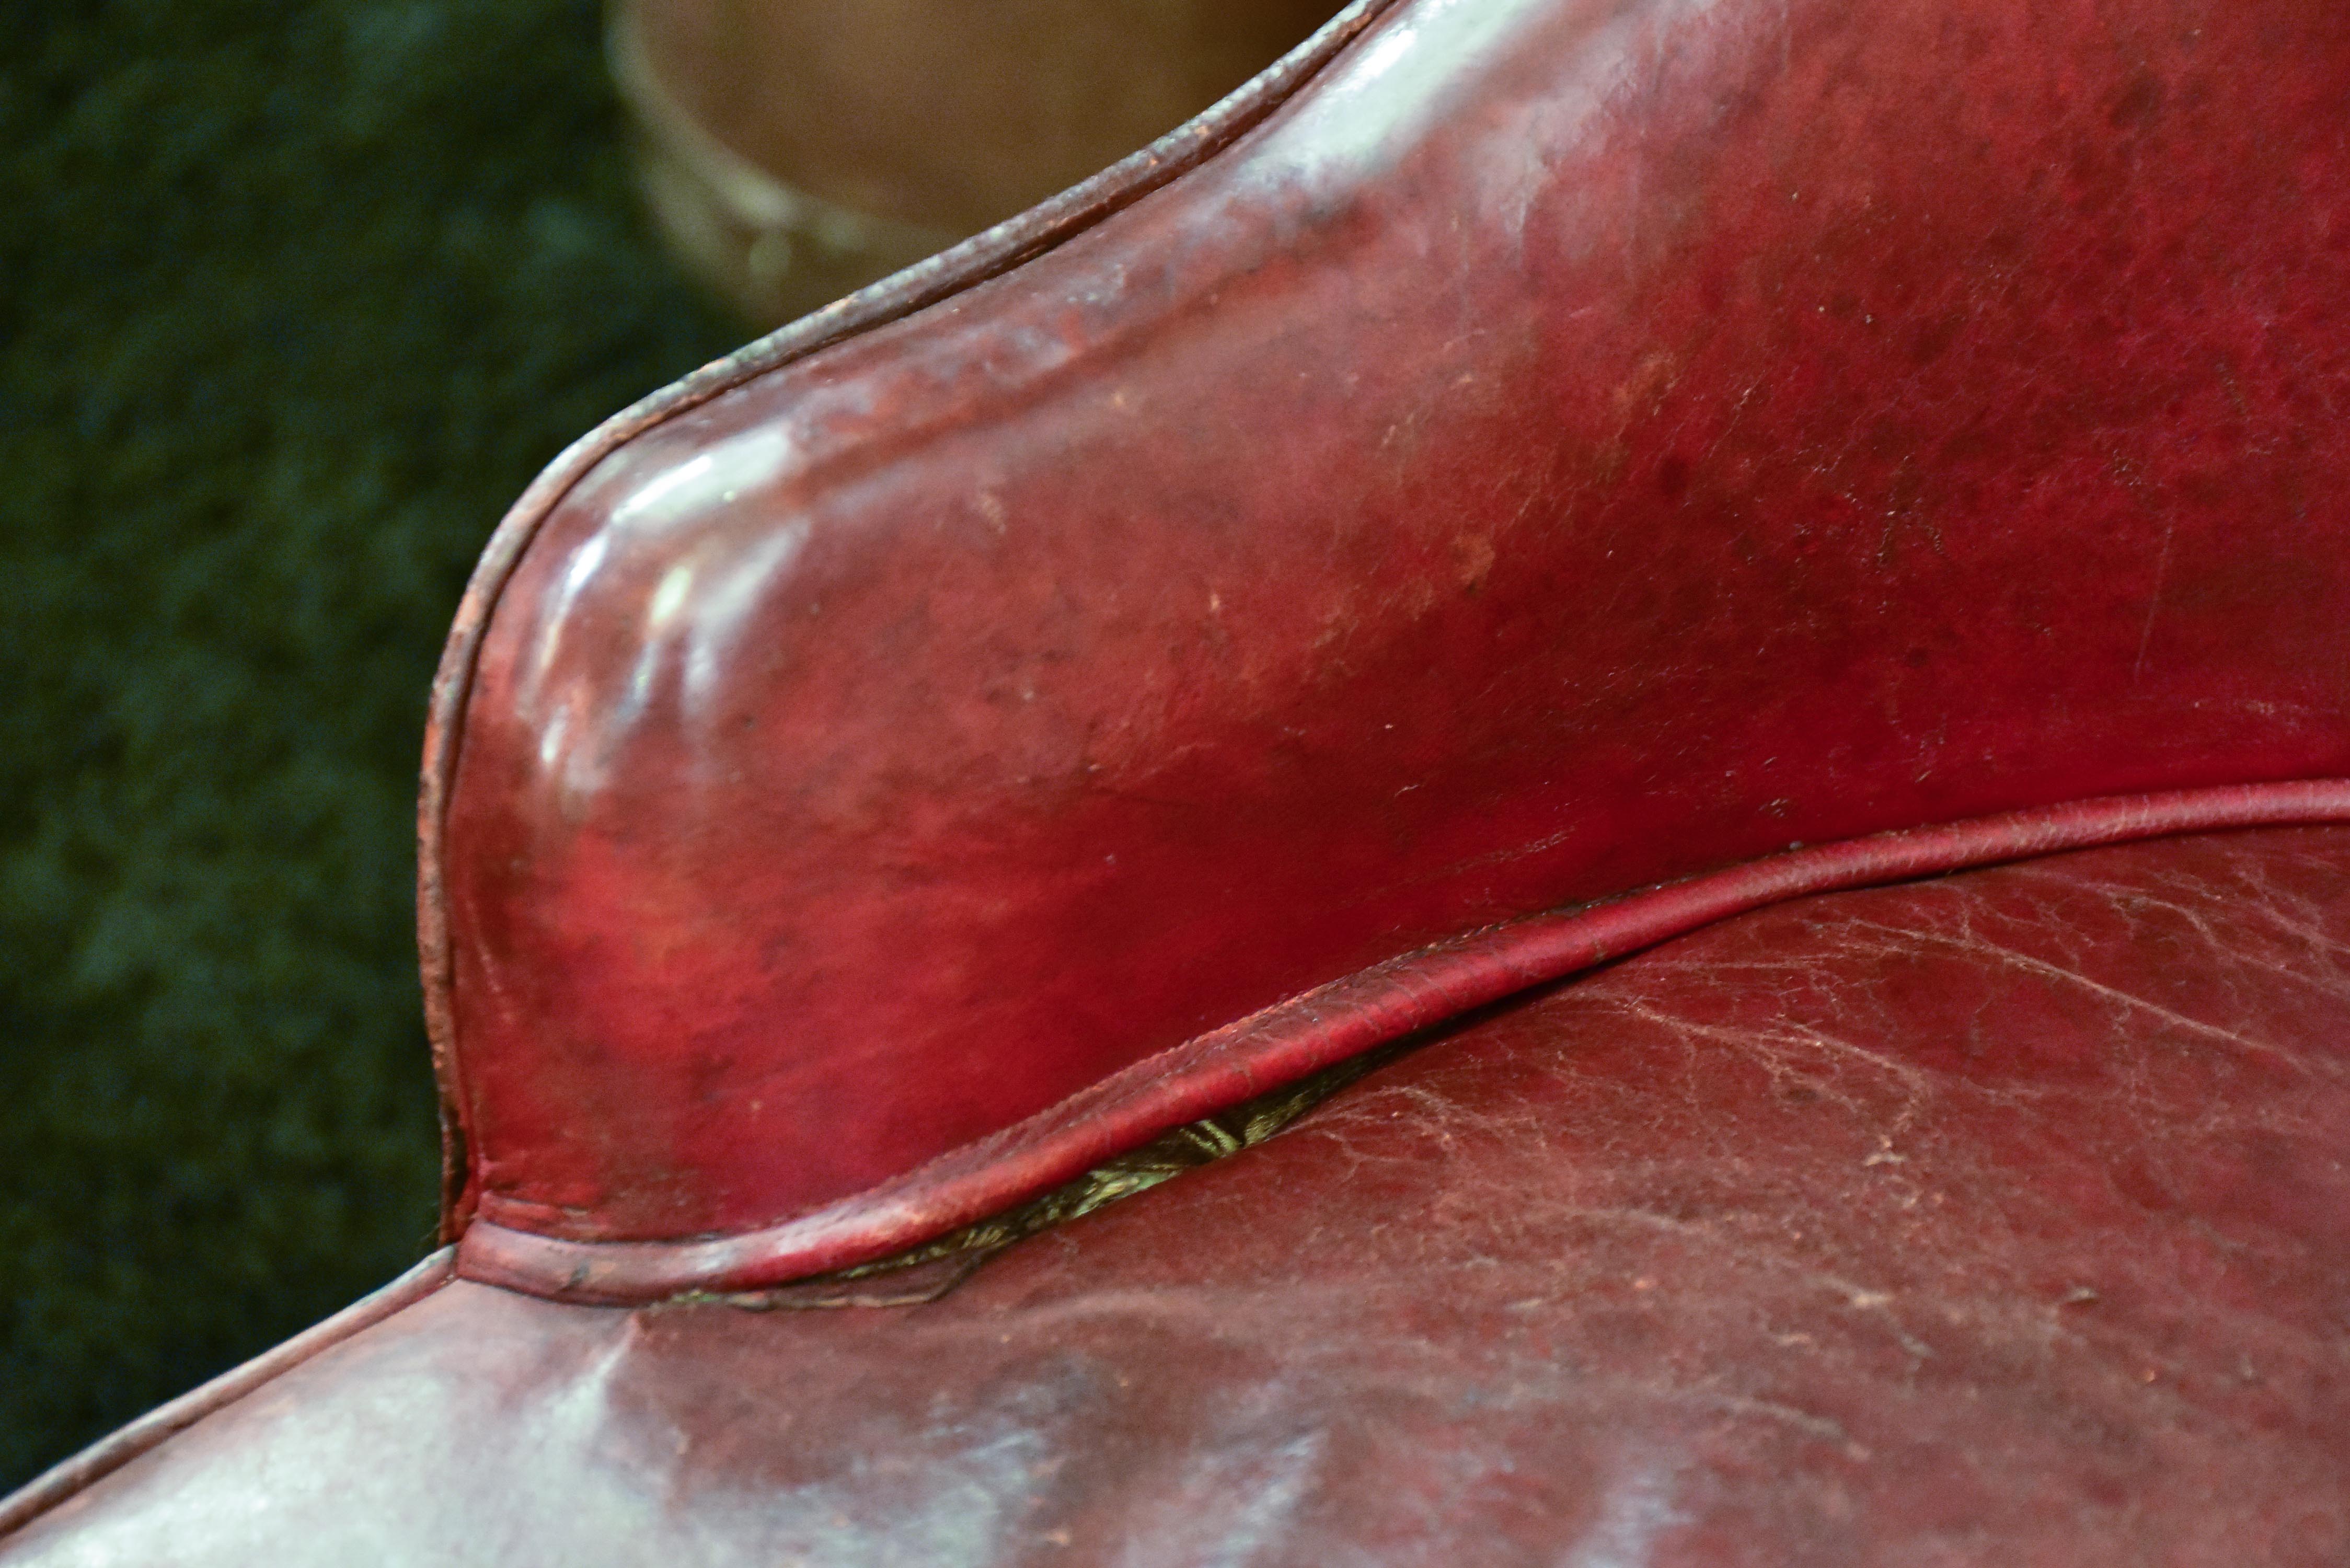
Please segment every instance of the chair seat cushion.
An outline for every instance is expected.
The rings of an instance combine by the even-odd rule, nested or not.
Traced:
[[[938,1301],[907,1307],[755,1312],[706,1301],[631,1310],[557,1304],[460,1281],[315,1357],[84,1492],[0,1549],[8,1563],[824,1563],[2341,1562],[2350,1538],[2350,827],[2207,833],[1793,901],[1730,920],[1464,1021],[1344,1090],[1272,1140],[1011,1249]]]

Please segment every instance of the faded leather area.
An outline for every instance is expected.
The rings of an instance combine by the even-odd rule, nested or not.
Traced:
[[[1484,1016],[1364,1078],[1270,1141],[1009,1250],[941,1300],[919,1307],[754,1314],[715,1304],[627,1310],[560,1306],[462,1282],[332,1349],[114,1476],[0,1551],[8,1563],[2321,1563],[2350,1546],[2350,828],[2284,828],[2165,840],[1788,903],[1712,927]]]

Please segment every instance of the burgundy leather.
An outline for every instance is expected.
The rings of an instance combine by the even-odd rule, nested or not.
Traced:
[[[2350,821],[2350,781],[2334,780],[2112,797],[1804,848],[1604,902],[1523,918],[1412,952],[1307,992],[1114,1074],[1044,1112],[859,1194],[778,1226],[703,1239],[665,1241],[574,1241],[474,1219],[456,1252],[464,1277],[567,1301],[629,1305],[689,1293],[752,1291],[884,1256],[1003,1210],[1028,1193],[1078,1176],[1158,1129],[1208,1116],[1240,1101],[1520,992],[1727,917],[1804,894],[1877,885],[2071,848],[2215,827]]]
[[[283,1354],[60,1473],[7,1563],[2341,1563],[2350,1548],[2350,826],[2199,828],[2341,817],[2350,800],[2350,10],[2318,0],[1404,0],[1363,6],[1200,124],[1091,184],[679,386],[591,437],[534,486],[487,554],[443,664],[422,809],[426,985],[456,1129],[455,1268]],[[848,1257],[899,1242],[1393,1030],[1441,1021],[1430,1041],[1260,1147],[1015,1248],[925,1306],[762,1314],[662,1295],[821,1266],[760,1241],[862,1204]],[[2125,837],[2140,840],[1879,888],[1862,883]]]
[[[1419,0],[1394,6],[1234,144],[1014,268],[814,354],[752,356],[542,488],[509,524],[452,655],[426,835],[429,957],[468,1161],[457,1212],[567,1242],[725,1236],[776,1224],[903,1175],[1280,999],[1486,924],[1819,841],[2095,795],[2350,773],[2349,213],[2350,10],[2314,0],[2020,2]]]
[[[460,1281],[282,1376],[0,1547],[9,1568],[73,1564],[1004,1563],[2334,1564],[2350,1551],[2350,827],[2218,834],[2096,850],[1905,886],[1794,900],[1712,927],[1474,1020],[1344,1092],[1273,1141],[1012,1250],[939,1303],[902,1309],[754,1314],[712,1304],[629,1310],[562,1305]]]

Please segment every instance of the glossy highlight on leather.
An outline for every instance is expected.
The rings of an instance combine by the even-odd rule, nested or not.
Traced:
[[[443,1240],[454,1240],[471,1215],[473,1200],[465,1107],[450,1011],[453,954],[442,869],[443,836],[462,723],[489,613],[553,505],[588,472],[637,434],[758,376],[930,306],[1007,270],[1176,178],[1249,130],[1395,0],[1352,0],[1326,26],[1226,99],[1164,138],[1060,195],[786,327],[643,399],[568,447],[523,493],[488,543],[461,603],[433,685],[423,750],[419,807],[418,919],[425,1011],[443,1105]]]
[[[292,1369],[423,1300],[456,1278],[454,1249],[444,1246],[396,1280],[253,1360],[244,1363],[155,1409],[36,1477],[0,1501],[0,1539],[67,1503],[85,1490],[211,1416],[260,1390]]]
[[[2349,10],[2308,0],[1404,0],[1364,6],[1189,130],[1055,202],[652,398],[575,448],[526,494],[486,553],[437,684],[421,822],[424,970],[455,1152],[448,1249],[415,1275],[0,1501],[0,1559],[16,1563],[940,1562],[2338,1564],[2350,1552],[2350,334]],[[932,1235],[1180,1122],[1400,1034],[1413,1043],[1267,1142],[1014,1247],[924,1305],[746,1312],[701,1293],[785,1281]]]
[[[1824,841],[2141,791],[2218,788],[2350,773],[2349,346],[2338,106],[2350,81],[2350,15],[2307,5],[1600,4],[1423,2],[1352,16],[1336,57],[1196,167],[1054,234],[1047,248],[809,353],[714,378],[628,422],[527,498],[452,643],[425,813],[427,976],[468,1162],[456,1210],[558,1243],[668,1242],[773,1229],[877,1189],[1275,1002],[1471,929]]]

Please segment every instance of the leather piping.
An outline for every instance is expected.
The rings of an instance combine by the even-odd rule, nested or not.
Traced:
[[[5,1538],[185,1429],[318,1355],[432,1294],[456,1277],[454,1249],[445,1246],[390,1283],[277,1346],[153,1410],[38,1476],[0,1501],[0,1539]]]
[[[706,1240],[576,1242],[498,1224],[494,1196],[458,1247],[458,1272],[465,1278],[572,1303],[638,1304],[691,1292],[753,1292],[881,1258],[1029,1198],[1149,1138],[1411,1033],[1737,914],[1811,894],[1870,887],[2087,847],[2216,829],[2350,822],[2350,779],[2324,779],[2098,798],[1802,848],[1591,905],[1565,908],[1459,937],[1324,985],[1132,1065],[1033,1117],[847,1199],[757,1231]]]
[[[441,872],[442,834],[461,749],[463,711],[483,638],[501,592],[538,528],[572,487],[609,453],[633,437],[762,374],[905,317],[1018,266],[1195,168],[1264,119],[1376,19],[1404,0],[1355,0],[1314,35],[1219,103],[1148,147],[1041,204],[782,328],[641,400],[564,450],[525,491],[489,539],[461,601],[432,690],[420,787],[418,920],[425,1011],[441,1096],[443,1150],[442,1241],[462,1236],[470,1217],[470,1158],[451,1002],[452,958]]]

